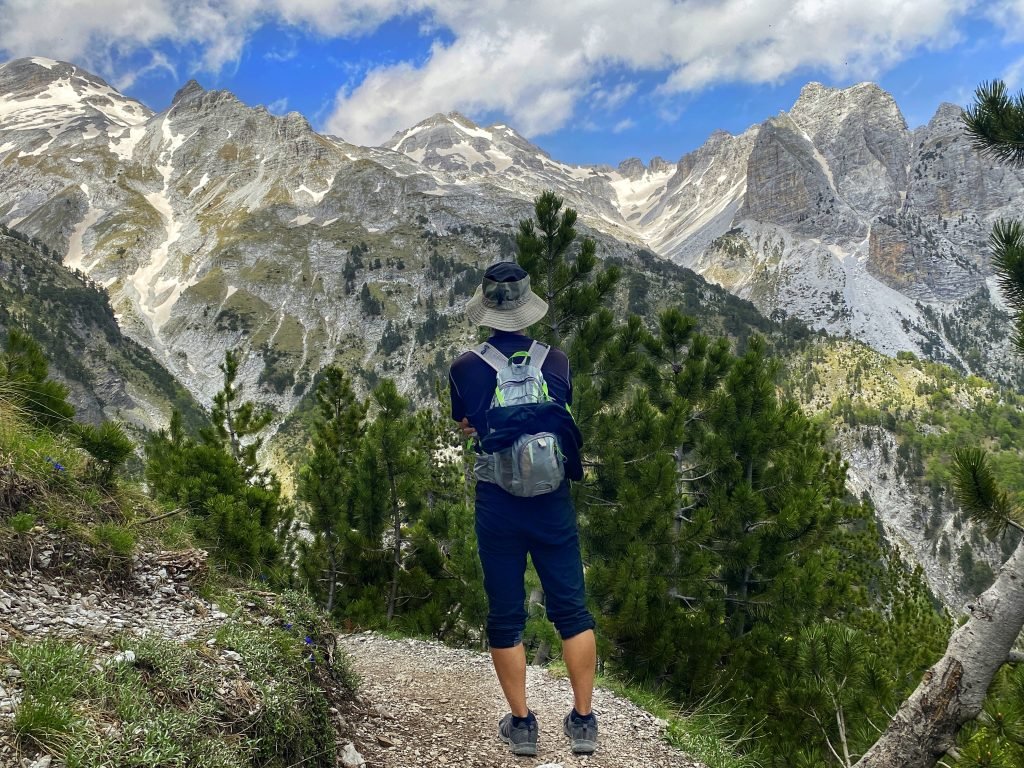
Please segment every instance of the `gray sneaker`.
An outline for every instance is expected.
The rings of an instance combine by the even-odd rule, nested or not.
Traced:
[[[513,716],[510,712],[499,721],[498,730],[498,735],[501,740],[508,744],[513,754],[519,756],[535,756],[537,752],[537,744],[539,733],[539,727],[535,718],[527,724],[516,726],[513,721]]]
[[[564,732],[571,742],[571,751],[576,754],[590,754],[597,750],[598,726],[596,715],[583,719],[579,719],[571,712],[564,717]]]

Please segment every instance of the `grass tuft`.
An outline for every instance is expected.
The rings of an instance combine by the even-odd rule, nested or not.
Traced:
[[[111,768],[130,765],[204,768],[251,766],[282,768],[299,764],[313,768],[327,768],[335,762],[335,731],[323,682],[330,677],[320,647],[281,628],[244,625],[234,621],[216,631],[211,648],[205,641],[189,647],[159,636],[119,635],[115,640],[116,655],[98,654],[83,645],[54,639],[14,643],[9,654],[21,672],[24,694],[15,716],[15,734],[23,746],[47,750],[72,768]],[[241,671],[223,662],[219,653],[230,649],[241,656]]]

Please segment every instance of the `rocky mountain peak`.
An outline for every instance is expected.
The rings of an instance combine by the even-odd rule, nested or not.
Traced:
[[[204,88],[194,79],[190,79],[185,85],[176,92],[172,100],[171,105],[173,106],[202,94],[206,92]]]
[[[905,131],[907,127],[903,116],[891,95],[875,83],[866,82],[845,88],[830,88],[815,81],[804,86],[795,104],[788,114],[806,131],[813,137],[818,131],[831,128],[852,118],[860,122],[884,123]]]
[[[6,88],[10,83],[26,90],[33,88],[45,87],[46,83],[72,76],[78,69],[69,63],[42,57],[26,57],[8,61],[0,65],[0,82],[4,82]],[[88,75],[92,78],[99,81],[98,77]]]
[[[675,164],[670,162],[659,156],[655,156],[651,160],[648,167],[650,171],[656,173],[673,168]]]
[[[963,109],[960,105],[946,102],[940,104],[935,113],[929,122],[930,126],[942,124],[953,124],[957,125],[961,124]]]
[[[631,157],[621,162],[617,169],[621,175],[632,180],[640,178],[647,171],[647,167],[639,157]]]
[[[27,154],[37,154],[52,144],[58,136],[70,130],[94,134],[108,128],[122,128],[143,124],[154,113],[141,103],[121,94],[100,77],[67,63],[41,57],[30,57],[10,61],[0,66],[0,131],[17,131],[20,137],[14,144]]]

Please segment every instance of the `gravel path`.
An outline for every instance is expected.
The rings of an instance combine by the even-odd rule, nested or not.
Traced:
[[[594,707],[600,722],[599,751],[591,756],[573,756],[562,732],[562,719],[573,703],[568,680],[553,677],[542,669],[529,667],[527,685],[531,708],[536,712],[540,723],[539,756],[514,758],[496,735],[496,722],[507,710],[488,655],[416,640],[391,640],[368,632],[344,637],[340,642],[363,681],[359,689],[362,705],[361,722],[352,724],[363,737],[357,745],[368,768],[423,768],[441,766],[456,768],[569,768],[583,765],[604,768],[705,768],[701,763],[669,747],[661,738],[662,725],[653,716],[605,689],[595,690]]]

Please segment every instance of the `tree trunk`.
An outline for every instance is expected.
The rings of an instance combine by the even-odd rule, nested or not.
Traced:
[[[329,550],[329,592],[326,607],[326,611],[329,616],[332,612],[334,602],[337,577],[337,560],[335,551],[332,545]]]
[[[402,564],[401,555],[401,518],[396,483],[394,474],[389,463],[388,468],[392,507],[394,544],[393,555],[393,575],[387,610],[387,621],[390,625],[394,615],[397,600],[398,582]]]
[[[1005,663],[1024,624],[1024,540],[1001,569],[995,583],[970,605],[970,619],[951,636],[945,655],[927,671],[917,689],[902,705],[887,729],[854,768],[932,768],[954,745],[960,727],[980,714],[990,684],[998,669]]]

